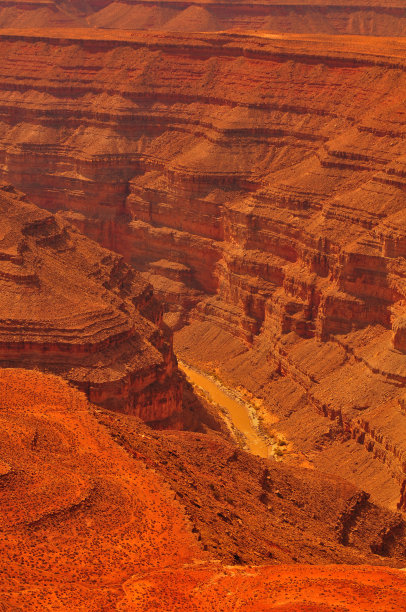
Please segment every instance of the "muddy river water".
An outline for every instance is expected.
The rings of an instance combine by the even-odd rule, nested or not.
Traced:
[[[250,409],[247,404],[239,400],[211,376],[188,366],[187,364],[179,360],[179,367],[184,372],[191,383],[204,391],[208,396],[210,401],[225,409],[233,425],[244,437],[247,449],[252,453],[264,457],[269,457],[272,453],[272,448],[266,442],[250,416]]]

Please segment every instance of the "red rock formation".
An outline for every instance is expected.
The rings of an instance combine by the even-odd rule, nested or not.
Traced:
[[[404,572],[386,567],[322,565],[229,566],[219,562],[226,550],[221,540],[217,551],[203,551],[204,534],[199,542],[194,523],[185,514],[181,490],[195,503],[195,514],[204,515],[204,507],[199,511],[197,495],[210,496],[210,472],[205,469],[213,463],[213,438],[180,433],[154,432],[131,417],[115,418],[113,413],[90,406],[84,395],[57,377],[27,370],[0,370],[0,607],[5,610],[110,610],[210,611],[282,609],[291,612],[305,611],[320,612],[334,608],[360,612],[398,610],[405,611],[406,582]],[[399,517],[396,542],[390,534],[389,513],[369,504],[369,510],[358,505],[357,528],[350,516],[356,502],[343,504],[352,487],[341,481],[305,476],[307,486],[282,466],[240,453],[233,459],[232,447],[218,441],[222,464],[229,454],[228,469],[234,480],[223,482],[220,494],[236,500],[236,488],[251,505],[259,490],[272,506],[267,511],[269,545],[278,557],[295,546],[294,533],[304,542],[312,508],[327,540],[314,542],[311,530],[307,533],[308,544],[296,554],[309,555],[311,551],[339,560],[354,558],[382,563],[383,558],[371,553],[361,537],[374,531],[389,544],[385,559],[388,564],[404,562],[404,523]],[[239,537],[233,526],[236,518],[223,501],[221,520],[225,521],[224,533],[231,530]],[[351,540],[346,547],[338,543],[344,523],[351,529]],[[309,516],[299,529],[292,524],[293,515]],[[335,531],[330,524],[336,512],[343,518]],[[244,461],[258,465],[254,475],[245,470]],[[216,537],[217,525],[206,522],[206,531]],[[245,485],[260,475],[262,480],[252,490]],[[199,478],[198,491],[190,480],[193,473]],[[186,472],[178,483],[174,476]]]
[[[90,27],[126,30],[158,30],[184,32],[237,30],[242,31],[267,31],[277,33],[300,33],[353,34],[380,36],[404,36],[406,32],[406,19],[403,2],[398,0],[262,0],[251,2],[234,2],[198,1],[188,2],[176,0],[119,0],[111,2],[107,0],[89,0],[85,3],[75,0],[60,2],[52,0],[0,0],[0,27],[58,27],[65,26]]]
[[[134,414],[149,422],[178,424],[180,420],[182,385],[172,350],[172,337],[161,324],[162,308],[154,299],[151,286],[123,262],[122,258],[98,246],[61,219],[22,200],[22,196],[8,186],[0,190],[1,231],[0,236],[0,363],[2,367],[15,366],[48,370],[62,375],[84,391],[93,402],[109,408]]]
[[[205,35],[137,34],[72,30],[64,33],[3,32],[0,41],[2,55],[0,103],[0,155],[2,176],[24,188],[39,205],[52,210],[65,209],[67,216],[88,234],[122,253],[152,281],[171,306],[169,321],[179,328],[187,317],[192,324],[179,333],[178,348],[188,360],[223,368],[223,376],[262,397],[279,419],[278,428],[323,469],[342,473],[391,507],[405,507],[399,492],[405,480],[406,433],[403,386],[406,377],[402,321],[405,313],[404,147],[405,43],[398,39],[369,39],[356,37]]]

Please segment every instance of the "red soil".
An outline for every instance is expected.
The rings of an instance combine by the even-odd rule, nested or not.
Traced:
[[[225,612],[234,611],[255,612],[372,612],[394,612],[406,609],[406,588],[405,579],[397,573],[365,567],[360,568],[331,566],[324,568],[317,568],[306,566],[280,566],[276,568],[226,568],[220,567],[216,569],[197,568],[186,571],[180,570],[174,574],[169,572],[155,574],[152,584],[150,580],[141,583],[129,581],[127,588],[127,601],[131,609],[135,611],[187,610],[193,612]],[[170,597],[173,602],[172,607],[165,608]],[[138,601],[142,592],[142,601]]]
[[[130,457],[97,422],[84,395],[71,388],[59,378],[20,370],[0,370],[1,467],[0,508],[0,567],[1,601],[7,610],[102,610],[129,609],[118,604],[124,599],[123,586],[129,580],[166,567],[175,567],[204,558],[179,505],[161,478]]]
[[[371,611],[406,610],[406,580],[403,572],[387,568],[343,566],[310,566],[236,567],[224,566],[204,552],[192,532],[192,526],[163,476],[150,466],[147,458],[125,446],[98,420],[108,418],[108,413],[92,408],[82,394],[57,377],[20,370],[0,370],[0,498],[0,606],[5,610],[70,610],[74,611],[131,610],[189,611],[274,610],[317,612],[332,611]],[[134,422],[133,428],[139,427],[139,436],[162,436]]]

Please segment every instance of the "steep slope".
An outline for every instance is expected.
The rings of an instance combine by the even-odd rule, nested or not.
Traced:
[[[184,359],[205,369],[219,368],[218,374],[232,384],[242,385],[264,401],[288,439],[316,465],[356,482],[392,509],[405,507],[405,329],[404,120],[406,45],[401,39],[370,39],[357,37],[127,34],[71,30],[63,33],[10,32],[1,34],[0,148],[1,174],[26,190],[39,205],[52,210],[65,209],[65,216],[109,248],[120,251],[146,275],[170,309],[167,319],[176,329],[190,322],[177,336],[177,349]]]
[[[60,374],[85,391],[91,400],[101,405],[137,415],[149,422],[172,420],[174,426],[180,422],[182,384],[173,353],[170,333],[161,326],[162,308],[154,299],[151,287],[116,255],[98,246],[59,218],[23,200],[23,196],[6,185],[0,191],[0,365],[43,369]]]
[[[204,549],[227,564],[290,563],[319,563],[384,564],[403,568],[405,562],[406,524],[401,515],[378,507],[369,500],[367,494],[341,479],[314,470],[288,466],[284,463],[260,458],[238,449],[218,435],[163,431],[152,432],[144,425],[127,416],[98,411],[97,420],[110,431],[116,442],[161,475],[175,493],[178,501],[183,506]]]
[[[166,448],[165,435],[154,432],[130,417],[120,418],[89,405],[84,395],[57,377],[25,370],[0,370],[0,518],[0,606],[6,610],[137,610],[250,610],[323,611],[327,609],[369,611],[372,603],[376,611],[405,610],[406,579],[403,572],[382,567],[285,565],[256,567],[226,567],[204,549],[193,532],[197,530],[182,508],[182,498],[169,487],[174,481],[151,465],[147,444],[140,449],[138,443],[149,438],[155,450]],[[171,467],[179,470],[199,463],[198,457],[172,433],[167,448],[180,452]],[[390,513],[372,507],[366,522],[374,529],[384,528]],[[269,492],[275,510],[279,502],[284,513],[299,491],[283,490],[284,500],[274,492]],[[270,479],[283,482],[283,467],[258,459],[258,465],[267,465]],[[399,563],[405,560],[391,549],[385,558],[369,553],[368,559],[373,562]],[[352,542],[326,553],[347,557],[357,555],[356,543]],[[211,439],[202,435],[199,441],[201,449],[208,443],[202,462],[210,456]],[[404,522],[398,518],[397,544],[404,547]],[[235,470],[236,486],[242,486],[248,472]],[[274,513],[268,511],[269,533],[276,534]],[[361,530],[366,516],[362,507],[357,518],[347,516],[348,521],[360,520]],[[333,509],[325,510],[319,500],[320,520]],[[235,484],[225,482],[223,490],[230,494]],[[333,481],[320,479],[318,487],[328,484],[330,490]],[[344,482],[341,493],[350,491]],[[244,493],[247,499],[254,494],[248,490]],[[305,494],[304,506],[312,497]],[[340,538],[340,530],[330,538]],[[189,483],[188,494],[194,489]]]

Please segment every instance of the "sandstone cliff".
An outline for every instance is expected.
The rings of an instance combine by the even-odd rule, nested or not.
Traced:
[[[351,561],[404,566],[405,524],[402,519],[369,503],[362,492],[335,478],[314,478],[309,470],[295,473],[278,464],[251,457],[218,439],[179,432],[155,432],[133,417],[118,415],[90,405],[84,395],[59,378],[36,371],[0,369],[0,608],[4,610],[123,611],[167,611],[214,612],[273,610],[322,612],[333,608],[361,612],[370,612],[372,601],[375,611],[405,610],[406,582],[404,572],[386,567],[317,565],[280,565],[280,559],[295,553],[298,560]],[[265,522],[258,561],[264,562],[267,549],[269,566],[258,567],[224,564],[232,546],[242,546],[244,556],[255,558],[259,521]],[[264,508],[244,522],[244,499],[250,507]],[[217,495],[218,509],[203,504]],[[212,450],[217,446],[219,461],[216,466]],[[232,480],[219,481],[219,471]],[[225,525],[219,531],[218,520]]]
[[[187,359],[206,368],[219,367],[224,377],[262,398],[279,421],[278,427],[315,464],[360,484],[387,506],[405,508],[406,466],[404,384],[406,380],[405,281],[404,113],[406,46],[400,39],[369,39],[356,37],[207,35],[131,34],[72,30],[64,33],[3,32],[0,39],[2,57],[0,103],[0,167],[2,176],[26,190],[36,203],[51,210],[65,209],[65,216],[102,244],[122,253],[145,274],[168,305],[167,321],[175,328],[191,323],[177,335],[177,348]]]
[[[180,424],[182,384],[173,353],[171,333],[162,325],[162,308],[154,299],[151,286],[122,261],[121,257],[104,249],[85,237],[61,219],[22,200],[23,196],[11,187],[0,188],[0,366],[6,367],[14,366],[39,369],[58,373],[86,392],[91,401],[108,408],[133,414],[156,425],[169,421],[173,427]]]

